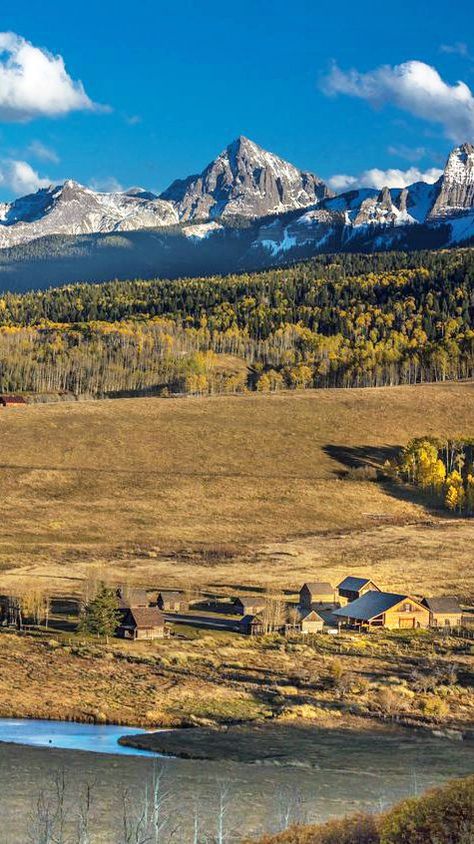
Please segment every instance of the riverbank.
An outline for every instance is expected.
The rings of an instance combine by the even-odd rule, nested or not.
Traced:
[[[368,732],[398,722],[427,731],[452,731],[463,734],[474,730],[473,662],[469,642],[428,632],[396,634],[381,632],[370,635],[314,636],[306,638],[284,639],[276,635],[252,638],[223,632],[189,631],[190,639],[175,638],[145,642],[111,641],[108,645],[73,634],[20,635],[1,631],[0,636],[0,716],[130,725],[147,728],[225,728],[238,724],[246,725],[270,723],[280,729],[302,721],[330,729],[340,726]]]
[[[125,746],[185,759],[232,762],[319,769],[326,764],[331,765],[334,754],[338,756],[343,748],[347,748],[348,757],[353,754],[374,754],[374,740],[379,751],[388,754],[402,752],[433,752],[435,748],[443,747],[443,752],[451,753],[446,748],[448,735],[435,735],[422,731],[408,730],[393,725],[371,724],[370,729],[364,719],[351,718],[344,724],[325,723],[324,727],[303,720],[296,724],[275,724],[237,725],[224,729],[199,728],[158,733],[154,732],[121,737],[118,742]],[[453,742],[453,755],[459,746],[459,735]],[[474,751],[474,737],[466,740]]]

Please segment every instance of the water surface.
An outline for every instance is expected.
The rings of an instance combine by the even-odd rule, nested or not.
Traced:
[[[126,727],[114,725],[106,725],[86,724],[48,720],[8,719],[0,719],[0,742],[5,742],[27,746],[44,747],[109,754],[157,757],[155,753],[148,751],[143,751],[120,745],[117,740],[122,736],[139,734],[146,731],[138,727]]]

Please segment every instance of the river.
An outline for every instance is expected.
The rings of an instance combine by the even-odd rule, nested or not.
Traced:
[[[126,793],[131,814],[139,812],[143,802],[146,785],[157,770],[163,774],[161,788],[166,807],[173,844],[193,844],[192,827],[196,817],[202,830],[212,835],[216,828],[218,811],[225,803],[225,822],[230,834],[229,841],[238,841],[241,835],[277,829],[283,825],[285,814],[292,820],[319,821],[359,810],[380,810],[406,795],[418,793],[451,777],[474,772],[473,744],[406,733],[373,736],[342,731],[314,731],[321,763],[316,767],[306,767],[304,758],[298,766],[287,766],[195,761],[180,759],[152,759],[147,755],[116,744],[118,735],[138,731],[124,728],[52,722],[39,722],[8,719],[0,723],[0,749],[0,790],[1,844],[29,844],[32,829],[38,814],[38,796],[42,806],[49,800],[51,806],[58,777],[65,782],[65,803],[71,823],[76,822],[87,784],[92,788],[91,824],[94,831],[93,844],[121,844],[124,797]]]

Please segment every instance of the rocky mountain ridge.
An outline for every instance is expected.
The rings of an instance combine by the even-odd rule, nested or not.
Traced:
[[[304,172],[242,137],[230,144],[201,174],[174,184],[159,196],[139,187],[117,193],[99,193],[70,180],[0,206],[0,286],[8,287],[8,272],[16,273],[15,264],[34,254],[48,260],[47,250],[67,256],[67,266],[56,262],[53,272],[64,273],[63,281],[86,279],[96,280],[126,274],[149,276],[164,274],[221,272],[274,265],[324,252],[447,247],[474,242],[474,145],[465,143],[451,151],[444,173],[435,184],[418,182],[405,188],[376,190],[369,188],[353,189],[335,197],[320,178]],[[40,271],[34,264],[30,270],[31,285]],[[99,245],[102,251],[100,261],[96,253]],[[124,248],[130,251],[125,262]]]

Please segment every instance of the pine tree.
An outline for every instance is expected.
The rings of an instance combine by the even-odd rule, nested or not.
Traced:
[[[81,628],[84,632],[99,636],[103,636],[107,639],[115,633],[117,627],[120,621],[120,613],[118,609],[118,604],[117,597],[114,591],[106,587],[102,582],[95,598],[86,605],[84,616],[82,621]]]

